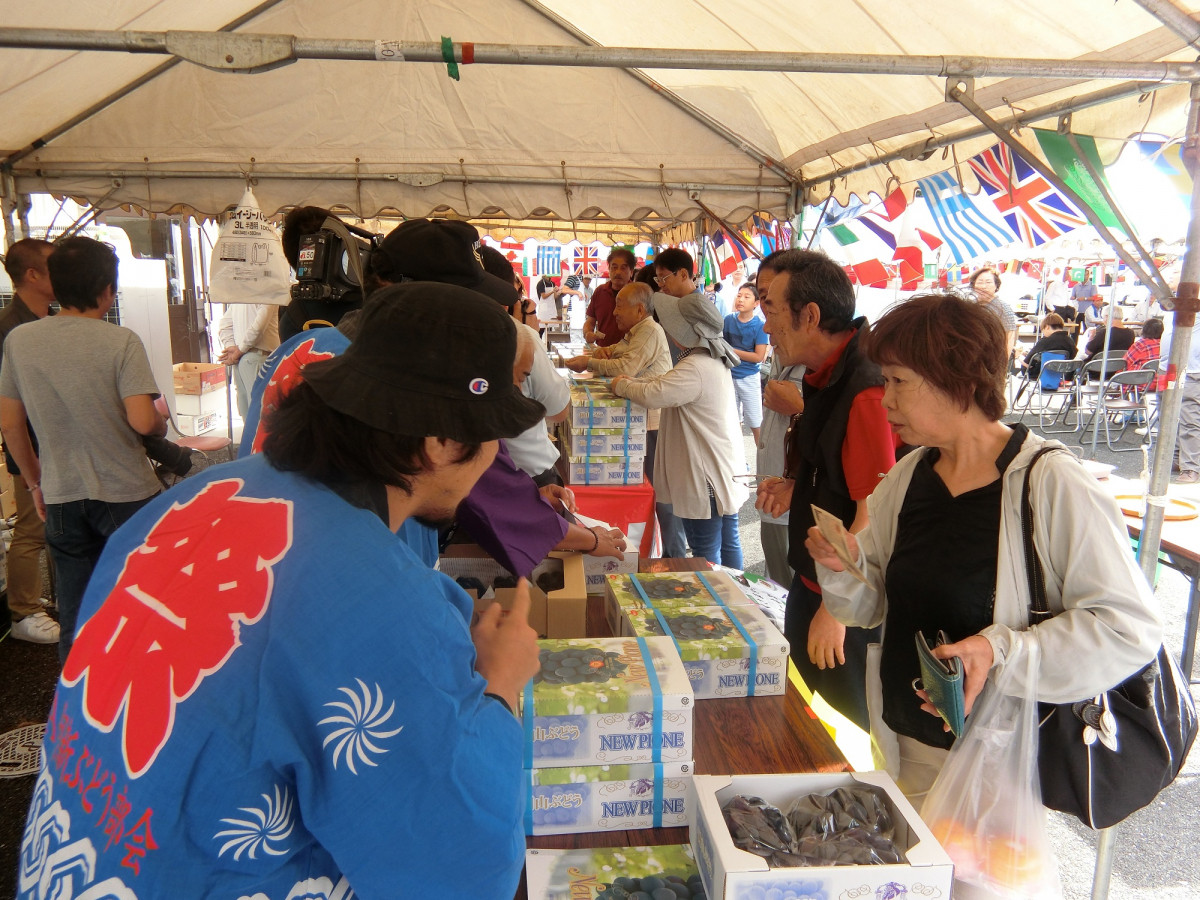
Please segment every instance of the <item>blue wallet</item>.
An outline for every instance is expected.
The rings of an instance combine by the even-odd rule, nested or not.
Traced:
[[[934,657],[923,633],[919,631],[915,635],[921,674],[919,689],[923,689],[955,737],[960,737],[965,728],[964,697],[964,679],[962,661],[957,656],[944,660]],[[950,642],[944,631],[938,631],[935,647]]]

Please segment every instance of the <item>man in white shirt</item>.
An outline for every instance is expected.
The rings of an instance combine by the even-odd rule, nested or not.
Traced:
[[[506,440],[508,452],[516,466],[527,473],[540,488],[550,484],[562,485],[562,479],[556,468],[559,452],[549,435],[547,425],[564,420],[570,412],[570,392],[568,384],[555,370],[536,332],[528,326],[518,323],[518,356],[529,353],[530,367],[521,384],[521,391],[527,397],[541,403],[546,410],[546,417],[516,437]]]
[[[218,325],[218,337],[223,348],[218,361],[234,368],[234,378],[237,388],[237,405],[240,417],[246,419],[253,384],[268,355],[279,346],[278,307],[268,304],[230,304]]]

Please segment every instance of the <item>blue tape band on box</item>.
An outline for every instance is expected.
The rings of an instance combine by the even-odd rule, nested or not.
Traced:
[[[733,612],[714,590],[704,574],[697,573],[701,582],[716,602],[726,613],[728,617],[735,626],[749,647],[748,668],[748,696],[754,696],[755,691],[756,677],[757,645],[743,625]]]
[[[654,603],[651,601],[641,585],[637,574],[631,574],[630,580],[642,600],[646,605],[654,614],[661,628],[663,635],[671,637],[676,649],[677,653],[680,653],[682,660],[682,651],[678,641]]]
[[[524,745],[525,769],[533,769],[533,733],[534,711],[533,682],[531,678],[524,688],[522,716],[525,735]]]
[[[594,427],[594,422],[595,408],[591,394],[590,389],[586,383],[584,383],[583,388],[588,401],[588,415],[589,429]]]
[[[652,762],[661,763],[663,736],[663,713],[661,688],[649,650],[644,638],[638,636],[637,640],[653,695],[652,750]]]
[[[657,763],[655,767],[653,804],[654,816],[653,827],[658,829],[662,827],[664,785],[663,784],[664,776],[662,763]]]

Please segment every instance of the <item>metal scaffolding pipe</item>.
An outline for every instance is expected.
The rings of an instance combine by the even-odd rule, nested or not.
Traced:
[[[1136,3],[1161,22],[1173,32],[1195,48],[1200,49],[1200,24],[1192,18],[1191,14],[1170,0],[1135,0]]]
[[[531,185],[546,185],[561,188],[564,184],[562,177],[478,175],[418,173],[414,174],[380,173],[300,173],[284,170],[263,170],[256,166],[250,177],[254,179],[391,182],[419,187],[428,187],[443,183]],[[52,166],[39,166],[35,171],[15,173],[19,177],[35,177],[41,180],[55,178],[144,179],[149,175],[157,179],[233,179],[244,181],[248,174],[240,169],[221,171],[156,169],[149,173],[145,171],[56,169]],[[683,191],[750,192],[791,196],[794,187],[786,184],[766,186],[757,183],[711,184],[688,182],[664,182],[667,189]],[[646,182],[587,178],[577,179],[569,178],[566,183],[572,187],[626,188],[643,189]]]
[[[1008,129],[1099,105],[1128,96],[1153,92],[1174,85],[1170,83],[1129,82],[1079,97],[1069,98],[1041,107],[1005,117],[997,120],[1001,127]],[[830,173],[805,180],[806,185],[811,186],[824,183],[892,161],[924,159],[937,149],[985,135],[990,131],[983,125],[946,135],[933,136],[891,152],[837,169]]]
[[[697,50],[624,47],[519,45],[454,42],[448,59],[440,42],[301,38],[293,35],[170,31],[110,31],[79,29],[0,28],[0,47],[170,54],[216,69],[245,72],[266,69],[300,59],[333,59],[366,61],[548,66],[867,74],[989,78],[1014,77],[1135,80],[1185,82],[1200,78],[1200,64],[1189,62],[1149,62],[1095,59],[1045,59],[977,56]]]

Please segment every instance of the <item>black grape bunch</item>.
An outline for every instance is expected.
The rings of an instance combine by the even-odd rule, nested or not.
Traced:
[[[541,668],[534,678],[535,683],[544,683],[558,685],[571,685],[589,683],[605,683],[624,674],[628,666],[620,660],[618,653],[585,646],[574,646],[556,650],[542,649],[539,653]]]
[[[694,874],[686,879],[676,875],[634,877],[622,876],[607,884],[596,896],[596,900],[707,900],[700,874]]]
[[[680,599],[687,599],[698,596],[702,591],[699,585],[678,579],[653,579],[639,582],[647,598],[653,600]]]

